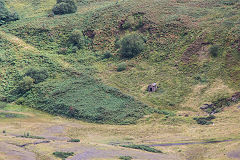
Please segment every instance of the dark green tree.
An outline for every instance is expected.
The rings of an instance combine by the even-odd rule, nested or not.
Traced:
[[[138,34],[132,34],[125,36],[120,42],[120,52],[122,56],[122,57],[127,58],[132,58],[137,55],[143,51],[145,47],[144,44],[145,43],[143,37]]]
[[[77,11],[77,6],[74,0],[57,0],[57,4],[54,6],[52,10],[54,14],[59,15],[74,13]]]

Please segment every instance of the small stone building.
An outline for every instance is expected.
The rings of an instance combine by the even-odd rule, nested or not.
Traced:
[[[157,89],[157,84],[155,83],[151,84],[148,86],[148,92],[155,92]]]

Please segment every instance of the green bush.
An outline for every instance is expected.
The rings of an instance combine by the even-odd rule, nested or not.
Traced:
[[[209,48],[209,53],[212,55],[210,56],[217,57],[219,55],[219,51],[220,47],[218,45],[214,45]]]
[[[171,116],[172,117],[177,115],[173,112],[168,110],[163,110],[155,109],[155,111],[153,112],[160,114],[166,115],[167,116]]]
[[[73,1],[75,0],[57,0],[57,4],[54,6],[52,10],[54,14],[59,15],[66,14],[75,13],[77,11],[77,7],[75,2]]]
[[[130,145],[122,145],[122,147],[130,148],[143,150],[149,152],[157,153],[161,153],[163,152],[154,148],[148,147],[150,146],[142,145],[138,145],[132,144]]]
[[[45,69],[39,68],[30,68],[30,70],[29,68],[25,74],[25,76],[28,76],[32,78],[33,80],[34,78],[34,83],[36,84],[42,82],[46,79],[48,78],[48,73]]]
[[[78,51],[78,47],[77,46],[73,46],[71,49],[72,51],[72,53],[76,53]]]
[[[119,159],[124,160],[131,160],[134,159],[130,156],[120,156]]]
[[[72,152],[54,152],[53,155],[59,158],[60,158],[64,159],[70,157],[68,156],[72,156],[75,154]]]
[[[119,72],[126,70],[127,66],[125,62],[118,64],[117,69],[118,73]]]
[[[0,101],[0,109],[5,108],[7,105],[7,103],[3,102]]]
[[[78,47],[79,49],[84,47],[86,44],[86,38],[83,34],[82,31],[78,30],[74,30],[70,35],[69,39],[70,45],[72,45]]]
[[[196,120],[197,123],[203,125],[208,125],[214,123],[210,121],[216,118],[214,115],[211,115],[207,117],[195,117],[194,120]]]
[[[69,53],[67,48],[59,48],[57,52],[57,54],[66,55]]]
[[[43,137],[30,135],[30,133],[28,131],[27,133],[23,133],[25,134],[21,136],[16,136],[19,137],[24,138],[37,139],[46,139]]]
[[[6,7],[4,2],[1,0],[0,1],[0,25],[1,25],[7,22],[11,21],[15,21],[19,19],[19,17],[17,13],[13,12],[13,13],[9,11]]]
[[[23,94],[30,90],[32,87],[34,83],[34,79],[28,76],[26,76],[18,83],[17,90],[18,95],[19,94]]]
[[[103,58],[101,59],[108,59],[112,57],[112,54],[108,51],[107,51],[103,54]]]
[[[121,29],[125,30],[131,27],[131,23],[127,20],[122,24]]]
[[[80,140],[78,139],[71,139],[66,142],[80,142]]]
[[[25,101],[24,97],[21,97],[17,99],[16,104],[21,105],[23,105]]]
[[[136,34],[131,34],[126,36],[121,40],[120,45],[120,52],[122,56],[122,57],[127,58],[132,58],[137,55],[143,51],[145,47],[144,48],[144,43],[145,43],[143,38],[140,35]]]

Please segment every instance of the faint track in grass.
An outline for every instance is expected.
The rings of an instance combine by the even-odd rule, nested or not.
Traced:
[[[23,148],[18,147],[14,145],[2,142],[0,142],[0,152],[3,152],[8,158],[8,160],[35,160],[36,158],[35,154],[31,152],[26,150]]]

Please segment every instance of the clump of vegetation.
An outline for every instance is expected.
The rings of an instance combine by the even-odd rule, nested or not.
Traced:
[[[23,78],[18,84],[17,89],[17,93],[22,95],[23,94],[24,94],[31,89],[34,84],[34,79],[29,76],[27,76],[23,77]]]
[[[44,80],[48,78],[48,73],[45,69],[39,68],[30,68],[30,70],[29,68],[25,74],[25,76],[28,76],[32,78],[33,80],[34,78],[34,83],[37,84],[44,81]]]
[[[143,51],[145,47],[144,45],[145,43],[143,37],[138,34],[134,33],[134,34],[127,35],[124,37],[123,38],[120,43],[120,52],[122,57],[127,58],[132,58],[137,55]]]
[[[23,97],[21,97],[17,99],[15,103],[18,105],[23,105],[25,101],[25,98]]]
[[[120,156],[119,159],[124,160],[131,160],[134,159],[130,156]]]
[[[52,10],[54,14],[59,15],[74,13],[77,11],[77,7],[75,1],[73,0],[57,0],[57,4],[54,6]]]
[[[175,116],[177,115],[172,111],[167,110],[163,110],[155,109],[154,113],[155,111],[155,113],[162,114],[166,116],[172,116],[170,117]]]
[[[108,59],[112,57],[112,56],[111,52],[107,51],[103,54],[103,58],[101,59]]]
[[[53,155],[64,160],[65,159],[69,157],[69,156],[73,156],[74,154],[74,152],[54,152]]]
[[[57,52],[57,54],[66,55],[69,53],[67,48],[59,48]]]
[[[144,25],[143,14],[141,13],[136,13],[132,15],[127,17],[126,19],[121,21],[120,28],[120,29],[125,30],[130,28],[134,30],[136,30],[140,28]]]
[[[125,30],[131,27],[131,19],[126,19],[121,26],[121,29],[124,30]]]
[[[6,107],[7,105],[7,103],[0,101],[0,109],[2,109]]]
[[[238,0],[221,0],[220,3],[223,3],[225,5],[233,5],[239,2]]]
[[[210,104],[203,104],[205,105],[199,108],[201,109],[207,113],[209,114],[213,114],[223,111],[224,108],[230,106],[230,105],[238,103],[240,100],[240,93],[238,92],[237,92],[230,97],[227,95],[221,94],[214,96],[214,99],[212,103]]]
[[[203,125],[207,125],[212,124],[214,123],[210,121],[216,118],[214,115],[211,115],[207,117],[195,117],[194,120],[196,120],[197,123]]]
[[[25,134],[21,136],[16,136],[18,137],[25,138],[38,139],[46,139],[43,137],[30,135],[30,133],[28,131],[27,133],[23,133]]]
[[[3,130],[2,133],[5,134],[6,132],[6,130]]]
[[[14,21],[18,20],[19,19],[19,15],[15,12],[13,12],[13,13],[9,11],[6,7],[4,2],[2,1],[4,0],[0,0],[0,25],[1,25],[7,22]]]
[[[220,46],[216,45],[211,46],[209,49],[209,53],[212,55],[210,56],[217,57],[219,54]]]
[[[126,70],[127,66],[125,62],[118,64],[117,67],[117,71],[120,72]]]
[[[71,139],[66,142],[80,142],[80,140],[78,139]]]
[[[154,148],[148,147],[150,146],[142,145],[138,145],[132,144],[130,145],[120,145],[123,147],[136,149],[143,150],[149,152],[157,153],[161,153],[163,152]]]
[[[132,97],[129,96],[122,93],[117,89],[106,86],[100,82],[84,74],[79,77],[75,78],[69,78],[61,81],[57,81],[53,82],[43,85],[36,85],[31,91],[27,93],[26,98],[26,105],[28,105],[55,115],[60,115],[78,119],[85,120],[91,122],[101,123],[116,124],[133,124],[137,122],[137,120],[141,118],[145,115],[150,113],[150,108],[142,103],[137,101]]]
[[[86,44],[86,38],[83,34],[82,31],[78,30],[74,30],[70,35],[69,40],[70,44],[77,47],[79,49],[83,48]]]
[[[75,53],[80,49],[76,46],[73,46],[71,49],[73,54],[74,53]]]

